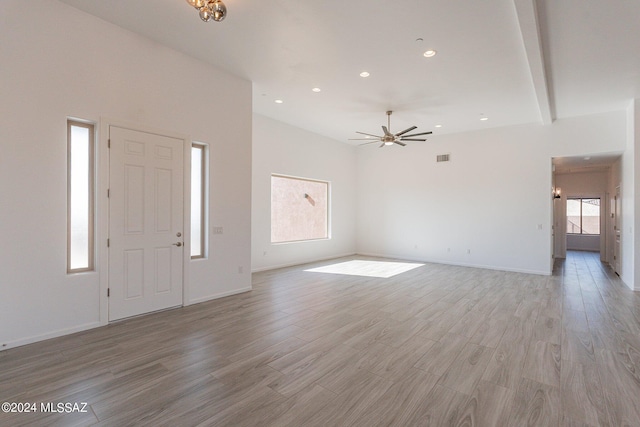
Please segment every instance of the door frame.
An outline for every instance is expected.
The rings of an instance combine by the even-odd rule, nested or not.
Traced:
[[[587,192],[583,193],[579,192],[577,193],[565,193],[563,196],[563,201],[561,214],[562,218],[561,219],[563,227],[563,248],[566,259],[567,241],[568,234],[566,230],[567,226],[567,218],[566,214],[567,204],[567,199],[573,199],[577,198],[586,199],[600,199],[600,240],[598,252],[601,261],[606,261],[606,244],[608,232],[607,227],[608,209],[606,201],[607,199],[607,193]]]
[[[622,226],[622,200],[621,183],[615,186],[613,198],[614,205],[613,208],[614,220],[612,228],[613,230],[613,263],[612,267],[615,273],[621,278],[622,272],[622,255],[623,247],[622,243],[623,237]],[[619,246],[616,241],[619,233],[620,237],[620,241]]]
[[[183,290],[183,306],[189,305],[190,298],[189,273],[191,238],[189,230],[191,229],[190,216],[191,196],[190,192],[191,182],[191,138],[187,135],[130,122],[104,117],[100,117],[99,132],[97,151],[96,186],[96,230],[95,247],[99,280],[99,318],[100,324],[105,325],[109,323],[109,303],[108,294],[109,278],[108,274],[109,266],[109,249],[107,245],[107,239],[109,235],[109,207],[108,192],[110,179],[109,150],[108,146],[109,130],[111,126],[160,135],[182,140],[184,153],[183,160],[183,213],[184,244],[182,276]]]

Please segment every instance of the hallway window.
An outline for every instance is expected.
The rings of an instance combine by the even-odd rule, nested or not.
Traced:
[[[94,125],[77,121],[68,120],[67,135],[68,140],[67,193],[68,202],[67,211],[67,272],[72,273],[93,270],[94,248]]]
[[[329,239],[329,183],[325,181],[314,180],[277,175],[272,175],[271,180],[271,243],[279,243],[323,239]]]
[[[600,235],[600,198],[567,198],[567,234]]]

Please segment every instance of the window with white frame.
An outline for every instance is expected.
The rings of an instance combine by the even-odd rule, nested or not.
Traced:
[[[286,176],[273,174],[271,178],[271,243],[278,243],[325,239],[329,238],[329,199],[330,193],[329,183],[324,181]]]
[[[94,165],[95,161],[94,152],[94,125],[74,120],[67,120],[67,148],[68,156],[67,179],[67,272],[72,273],[93,270],[94,266]]]
[[[207,146],[199,143],[193,143],[191,151],[191,251],[191,259],[205,258],[206,254],[206,232],[207,228],[206,223],[206,213],[207,205],[206,201],[207,187]]]
[[[567,234],[600,235],[600,198],[568,198],[566,207],[567,219]]]

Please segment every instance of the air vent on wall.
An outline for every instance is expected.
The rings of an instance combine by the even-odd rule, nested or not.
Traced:
[[[437,155],[437,162],[449,162],[450,160],[450,154],[440,154],[442,155]]]

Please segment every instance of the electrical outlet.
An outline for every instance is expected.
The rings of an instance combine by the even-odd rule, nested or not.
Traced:
[[[223,233],[223,227],[212,227],[212,233],[215,235],[222,235]]]

